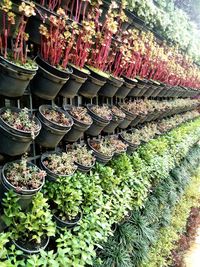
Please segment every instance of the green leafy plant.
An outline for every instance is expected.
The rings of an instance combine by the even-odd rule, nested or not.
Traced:
[[[29,210],[27,210],[25,214],[21,209],[20,205],[18,203],[18,197],[11,191],[9,191],[3,200],[4,211],[4,215],[2,217],[4,221],[9,228],[11,233],[11,238],[16,241],[28,247],[28,243],[33,244],[36,246],[40,246],[44,238],[48,236],[55,236],[55,226],[52,220],[52,216],[49,209],[49,205],[47,203],[47,198],[46,200],[40,192],[34,198],[31,206]]]

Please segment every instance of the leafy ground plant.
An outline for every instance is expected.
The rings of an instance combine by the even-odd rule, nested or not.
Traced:
[[[24,213],[21,209],[20,205],[18,203],[18,197],[11,191],[9,191],[3,200],[4,212],[3,219],[7,226],[8,226],[11,233],[11,238],[23,247],[27,249],[39,249],[46,241],[48,237],[55,235],[55,225],[52,221],[52,216],[49,209],[49,205],[47,204],[47,200],[43,197],[42,193],[38,193],[34,198],[31,207]]]
[[[47,182],[45,188],[45,193],[49,199],[50,205],[52,208],[53,214],[54,214],[63,221],[68,222],[76,219],[80,211],[80,207],[83,200],[82,197],[81,183],[80,183],[78,175],[75,174],[68,179],[55,181],[57,182],[55,183]]]

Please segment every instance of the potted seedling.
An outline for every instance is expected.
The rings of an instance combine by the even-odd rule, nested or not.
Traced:
[[[2,170],[1,191],[4,192],[8,192],[6,191],[12,190],[15,192],[19,199],[19,203],[22,208],[22,209],[26,209],[29,205],[32,199],[38,191],[40,191],[44,184],[45,180],[46,173],[38,168],[37,166],[29,162],[28,163],[25,157],[20,160],[19,160],[12,162],[7,163],[3,166]],[[3,194],[1,194],[2,198]]]
[[[127,148],[128,153],[131,153],[135,151],[140,144],[142,142],[140,141],[141,137],[139,132],[124,132],[121,134],[119,134],[119,138],[126,144],[128,145],[128,150]]]
[[[100,89],[106,82],[110,75],[105,72],[109,55],[110,49],[111,51],[112,38],[117,32],[118,27],[118,23],[116,19],[117,17],[117,11],[116,13],[118,7],[116,3],[112,2],[108,10],[105,21],[102,24],[98,21],[102,10],[95,8],[96,14],[95,25],[96,37],[94,41],[88,61],[87,66],[91,73],[88,79],[83,85],[80,89],[79,93],[84,96],[90,98],[96,96]]]
[[[125,118],[126,116],[124,112],[119,108],[118,107],[113,105],[113,106],[110,107],[112,114],[112,119],[108,125],[103,129],[104,132],[109,133],[113,133],[114,131],[118,126]]]
[[[82,186],[80,181],[78,175],[74,175],[65,179],[58,179],[56,183],[47,182],[45,186],[45,194],[48,198],[53,215],[53,217],[56,223],[58,228],[66,228],[64,227],[71,228],[73,227],[81,220],[82,216],[81,205],[83,201],[82,190],[81,188]]]
[[[73,69],[73,73],[71,74],[70,78],[66,84],[65,84],[59,94],[65,97],[74,97],[78,92],[80,88],[85,82],[90,74],[90,71],[84,67],[87,61],[91,47],[93,43],[93,39],[95,36],[95,21],[94,23],[95,17],[95,12],[90,12],[87,17],[87,21],[86,19],[82,21],[81,27],[78,27],[76,31],[76,41],[73,46],[69,56],[69,61],[68,65]]]
[[[16,108],[12,107],[13,108],[4,108],[0,109],[0,136],[1,140],[0,145],[0,153],[6,154],[12,156],[20,155],[24,153],[28,150],[33,139],[37,137],[41,129],[41,125],[38,119],[32,116],[29,113],[27,108],[21,109]]]
[[[48,153],[44,153],[41,157],[41,160],[40,165],[41,163],[41,168],[46,171],[48,180],[53,181],[57,181],[59,177],[65,178],[73,175],[77,168],[77,166],[75,164],[75,159],[71,153],[64,153],[66,152],[61,153],[51,152],[46,152]]]
[[[114,151],[115,155],[118,155],[122,153],[126,152],[128,146],[129,145],[125,143],[119,139],[115,136],[112,136],[108,138],[108,140],[110,143],[110,145],[114,147]]]
[[[78,167],[79,168],[76,168],[82,172],[88,172],[94,165],[96,160],[94,156],[92,151],[87,149],[86,145],[74,145],[76,146],[71,146],[73,147],[69,150],[67,147],[67,151],[70,151],[71,155],[72,154],[75,161],[75,163]]]
[[[30,81],[36,73],[37,69],[37,65],[32,60],[27,57],[28,47],[26,43],[28,40],[28,35],[25,31],[26,26],[28,18],[35,15],[34,4],[31,2],[26,2],[22,1],[19,7],[20,21],[18,26],[18,30],[15,36],[10,36],[10,29],[11,25],[15,24],[15,15],[10,11],[13,4],[9,1],[5,2],[5,1],[1,5],[1,9],[3,9],[2,23],[3,25],[3,30],[0,36],[0,49],[2,56],[0,56],[0,95],[10,98],[18,98],[22,96]],[[9,42],[10,37],[12,37],[12,42]]]
[[[32,199],[32,204],[26,212],[23,212],[18,202],[18,197],[13,191],[9,191],[3,200],[4,212],[3,218],[6,224],[9,228],[11,235],[12,242],[13,242],[17,249],[21,250],[25,254],[33,254],[38,253],[46,248],[49,242],[49,237],[54,236],[55,234],[55,225],[52,220],[52,216],[49,209],[49,205],[47,203],[47,198],[46,200],[40,192]]]
[[[93,140],[89,140],[88,143],[89,147],[93,150],[93,153],[96,158],[97,161],[103,164],[105,164],[112,159],[114,152],[114,148],[108,140],[101,138],[103,139]]]
[[[92,118],[93,122],[92,124],[86,132],[86,134],[93,136],[98,136],[105,126],[108,125],[112,118],[112,112],[108,106],[106,105],[101,106],[95,105],[87,105],[88,112]]]
[[[36,139],[36,143],[44,147],[51,148],[55,148],[64,136],[71,128],[73,124],[73,121],[69,114],[65,111],[60,108],[55,106],[55,107],[47,105],[43,105],[39,107],[38,117],[42,125],[42,128],[40,133]]]
[[[91,117],[88,113],[86,108],[85,107],[77,106],[79,107],[71,106],[73,107],[69,107],[68,111],[71,116],[73,119],[74,123],[71,129],[65,136],[65,141],[70,142],[75,142],[80,138],[82,137],[84,132],[90,127],[93,121]]]
[[[75,23],[67,24],[67,17],[63,9],[59,8],[57,11],[57,16],[51,14],[49,18],[49,27],[41,24],[39,29],[41,36],[41,43],[40,56],[36,57],[36,62],[39,68],[37,74],[34,78],[31,83],[31,89],[34,94],[41,98],[48,100],[54,99],[59,92],[62,87],[67,81],[72,71],[71,69],[67,67],[69,59],[69,54],[72,48],[75,37],[76,28],[77,26]]]

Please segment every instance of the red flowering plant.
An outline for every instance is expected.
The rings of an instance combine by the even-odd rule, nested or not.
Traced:
[[[118,6],[115,2],[111,2],[111,3],[108,10],[105,20],[102,25],[99,21],[99,19],[95,19],[96,35],[96,37],[94,41],[94,44],[91,50],[90,56],[88,61],[88,65],[94,69],[99,70],[97,71],[103,72],[106,70],[109,54],[111,50],[112,39],[115,34],[117,33],[118,27],[118,23],[117,19],[118,15]],[[98,18],[100,17],[97,14]]]
[[[69,59],[70,53],[72,49],[75,39],[77,32],[77,24],[74,22],[70,24],[66,23],[68,18],[65,13],[65,11],[60,7],[57,11],[57,16],[51,15],[48,19],[50,23],[50,27],[46,27],[42,23],[39,28],[41,36],[41,57],[52,66],[65,70],[67,66]]]
[[[81,22],[81,20],[85,20],[86,18],[87,9],[92,5],[96,5],[99,2],[103,3],[102,2],[97,0],[98,1],[90,0],[66,0],[63,6],[66,12],[66,14],[69,14],[69,18],[77,22]]]
[[[37,2],[41,5],[46,7],[47,8],[51,11],[54,11],[55,9],[60,7],[61,5],[61,0],[38,0]]]
[[[35,10],[35,6],[33,2],[28,3],[22,2],[19,7],[19,11],[21,15],[20,18],[18,29],[14,35],[14,36],[10,36],[10,31],[11,25],[15,24],[15,15],[11,12],[12,6],[12,2],[8,0],[4,0],[0,5],[0,9],[2,10],[3,14],[2,18],[4,19],[2,23],[3,27],[3,31],[1,32],[0,39],[0,49],[1,53],[4,57],[4,58],[9,60],[17,65],[22,66],[28,68],[35,69],[36,65],[31,60],[27,58],[28,48],[26,42],[28,41],[29,35],[25,31],[26,25],[29,17],[36,15]],[[12,47],[8,50],[8,37],[12,37]]]

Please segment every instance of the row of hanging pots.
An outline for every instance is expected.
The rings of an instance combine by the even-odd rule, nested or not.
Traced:
[[[41,57],[37,56],[35,60],[37,64],[31,69],[27,69],[22,66],[19,66],[1,57],[0,58],[0,94],[8,98],[20,98],[30,83],[31,92],[35,95],[46,100],[53,100],[58,95],[65,97],[72,98],[78,94],[87,98],[92,98],[98,95],[106,97],[113,97],[115,96],[122,99],[126,97],[172,97],[193,97],[197,95],[199,91],[182,87],[169,87],[154,81],[141,79],[137,77],[136,79],[130,79],[126,77],[118,78],[114,77],[88,66],[87,68],[79,69],[70,63],[66,70],[61,70],[52,66],[43,60]]]

